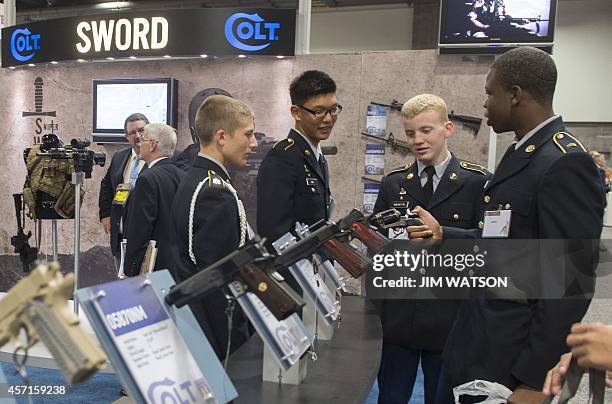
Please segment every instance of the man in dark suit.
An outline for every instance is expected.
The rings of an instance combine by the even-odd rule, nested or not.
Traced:
[[[246,166],[248,154],[258,145],[254,135],[253,112],[244,102],[222,95],[215,95],[207,98],[196,114],[196,130],[200,145],[200,152],[180,184],[172,208],[173,219],[176,227],[176,245],[180,263],[176,272],[177,282],[185,280],[238,248],[248,239],[248,225],[244,208],[231,184],[227,168],[230,164],[241,167]],[[190,306],[217,355],[223,359],[228,349],[228,320],[225,313],[227,303],[224,291],[220,289]],[[231,349],[237,349],[248,337],[247,322],[240,308],[236,307],[233,314],[231,341]]]
[[[131,147],[121,150],[114,155],[107,171],[101,183],[99,198],[99,218],[106,234],[110,234],[111,252],[115,259],[115,263],[118,271],[121,253],[120,244],[123,237],[123,223],[126,213],[127,196],[125,193],[117,195],[118,187],[123,184],[122,188],[133,188],[140,171],[145,168],[145,163],[140,158],[139,134],[143,132],[148,120],[143,114],[135,113],[126,118],[124,125],[125,136]]]
[[[139,175],[135,188],[130,197],[125,234],[127,243],[124,273],[128,276],[138,276],[150,240],[156,240],[157,254],[154,269],[175,269],[174,255],[170,252],[174,237],[172,216],[171,211],[172,203],[178,187],[185,173],[173,164],[170,158],[173,154],[177,142],[176,129],[164,124],[150,124],[145,126],[145,131],[140,137],[140,155],[147,165],[148,169]]]
[[[286,233],[293,230],[297,221],[310,225],[322,219],[329,219],[332,201],[329,183],[329,172],[327,163],[321,151],[320,142],[329,138],[334,125],[342,109],[336,98],[336,84],[326,73],[319,71],[306,71],[292,81],[290,88],[290,93],[292,105],[290,109],[296,127],[290,131],[288,137],[276,143],[263,160],[260,166],[257,179],[257,228],[260,236],[267,237],[270,244]]]
[[[577,241],[598,239],[602,230],[603,198],[598,173],[593,161],[580,143],[565,129],[562,119],[554,114],[552,104],[557,75],[555,64],[549,55],[535,48],[521,47],[505,53],[496,60],[489,71],[485,86],[487,97],[484,105],[489,125],[498,133],[514,131],[517,141],[507,151],[479,198],[480,217],[479,229],[469,230],[442,227],[424,210],[416,209],[425,225],[408,229],[412,237],[456,238],[465,237],[475,238],[488,233],[487,216],[511,214],[506,231],[496,236],[512,239],[556,239],[571,239],[571,244]],[[568,349],[564,341],[572,324],[581,320],[589,305],[589,298],[550,300],[540,299],[518,300],[487,300],[482,296],[462,303],[444,351],[445,366],[452,385],[457,386],[479,379],[502,384],[512,391],[509,402],[541,403],[544,397],[540,391],[547,372]],[[597,247],[565,250],[565,265],[574,265],[582,273],[592,276],[597,260]],[[521,270],[521,261],[527,257],[524,250],[507,249],[505,258],[513,268],[495,268],[499,274],[506,270],[509,275]],[[540,272],[548,271],[547,264],[541,263]],[[478,402],[473,398],[462,398],[463,402]],[[559,268],[559,278],[569,273]]]
[[[469,229],[475,227],[478,220],[473,196],[479,194],[489,174],[484,167],[458,159],[448,151],[447,138],[454,132],[454,125],[448,118],[447,106],[442,98],[430,94],[421,94],[407,101],[402,108],[403,122],[408,143],[417,160],[391,172],[383,178],[377,201],[374,207],[374,213],[394,208],[403,213],[417,206],[425,207],[441,224]],[[438,386],[442,362],[442,350],[456,314],[459,302],[451,300],[385,300],[378,302],[383,328],[383,347],[381,365],[378,376],[379,394],[379,403],[405,403],[410,400],[420,361],[423,370],[425,403],[443,402],[442,396],[452,402],[452,389],[450,385]],[[389,238],[406,238],[405,231],[389,229]]]

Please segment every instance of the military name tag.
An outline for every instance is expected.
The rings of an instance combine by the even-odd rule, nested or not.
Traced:
[[[392,207],[396,209],[407,209],[408,207],[408,201],[395,201],[392,203]]]
[[[507,238],[509,234],[511,215],[511,210],[506,209],[504,210],[486,211],[484,215],[484,226],[482,232],[482,238]]]
[[[306,178],[306,182],[307,186],[316,186],[317,182],[317,178]]]
[[[118,185],[115,193],[114,198],[112,203],[117,205],[124,206],[125,206],[131,189],[131,185],[128,183],[123,183]]]

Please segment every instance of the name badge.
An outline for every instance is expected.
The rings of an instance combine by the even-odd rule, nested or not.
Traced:
[[[408,201],[395,201],[392,203],[392,207],[396,209],[407,209],[408,207]]]
[[[116,205],[125,206],[131,189],[131,185],[128,183],[123,183],[118,185],[112,203]]]
[[[315,186],[317,183],[317,178],[306,178],[306,182],[307,186]]]
[[[507,238],[510,230],[511,210],[504,210],[486,211],[484,215],[484,224],[482,232],[482,238]]]

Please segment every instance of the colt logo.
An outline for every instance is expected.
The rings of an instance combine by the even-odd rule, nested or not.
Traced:
[[[225,24],[225,36],[229,43],[234,47],[241,50],[253,52],[265,49],[271,44],[271,41],[278,41],[279,38],[275,31],[280,28],[280,23],[272,22],[266,22],[257,14],[236,13],[229,17]],[[247,40],[265,41],[267,42],[259,45],[251,45],[241,42]]]

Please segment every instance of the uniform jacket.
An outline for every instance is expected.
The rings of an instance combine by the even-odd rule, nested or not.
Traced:
[[[120,256],[120,241],[119,236],[120,222],[123,215],[124,218],[124,225],[126,224],[127,210],[127,202],[125,207],[118,205],[112,203],[117,186],[123,182],[123,175],[130,158],[132,148],[130,147],[119,151],[113,155],[110,165],[101,183],[99,198],[99,219],[110,217],[110,243],[113,256]],[[146,169],[145,165],[140,172],[141,173]]]
[[[484,184],[490,175],[484,167],[458,159],[453,155],[429,203],[425,203],[425,198],[418,174],[416,162],[390,172],[383,180],[374,209],[374,213],[393,208],[399,209],[403,215],[407,209],[420,206],[426,209],[442,224],[470,229],[476,226],[478,220],[476,198],[482,190]],[[390,299],[379,302],[383,331],[384,342],[414,349],[442,350],[456,314],[459,302],[452,300],[394,300]]]
[[[150,240],[156,240],[157,256],[154,270],[175,268],[174,257],[171,252],[174,236],[171,208],[174,197],[185,172],[175,166],[168,157],[159,161],[151,168],[142,173],[137,179],[135,189],[131,194],[127,218],[127,225],[124,234],[127,239],[126,260],[124,273],[129,276],[138,275]]]
[[[562,121],[559,117],[542,128],[500,164],[480,197],[480,217],[487,210],[494,210],[501,206],[512,211],[509,238],[514,239],[599,239],[602,228],[602,217],[604,205],[599,176],[595,164],[580,143],[566,131]],[[445,363],[455,386],[478,378],[501,383],[511,389],[524,384],[540,389],[548,370],[556,364],[561,354],[569,351],[565,341],[572,324],[581,320],[589,305],[589,299],[553,300],[488,300],[477,298],[462,303],[444,353]],[[568,262],[578,263],[586,273],[593,272],[593,263],[597,261],[597,248],[568,252]],[[465,231],[444,227],[445,238],[462,237],[479,237],[480,229]],[[524,250],[508,251],[515,271],[520,271],[520,261],[525,258]]]
[[[179,185],[172,207],[172,216],[176,227],[175,250],[178,255],[176,270],[173,274],[178,283],[186,279],[237,249],[240,241],[240,231],[238,211],[236,199],[226,185],[229,180],[223,169],[209,159],[198,156]],[[225,292],[221,289],[189,305],[216,353],[221,358],[225,355],[227,344],[227,318],[225,314],[226,303]],[[232,350],[236,349],[248,339],[247,321],[240,308],[236,307],[234,311],[231,345]],[[193,237],[193,252],[197,265],[191,261],[188,247],[189,215],[192,198],[199,184],[208,177],[209,179],[200,190],[195,203],[192,233]]]
[[[260,166],[257,179],[257,224],[258,234],[272,242],[293,229],[297,221],[310,225],[322,219],[329,219],[329,207],[330,199],[329,176],[327,164],[322,156],[325,163],[324,170],[318,163],[310,147],[300,134],[292,129],[287,138],[280,141],[271,149],[263,160]]]

